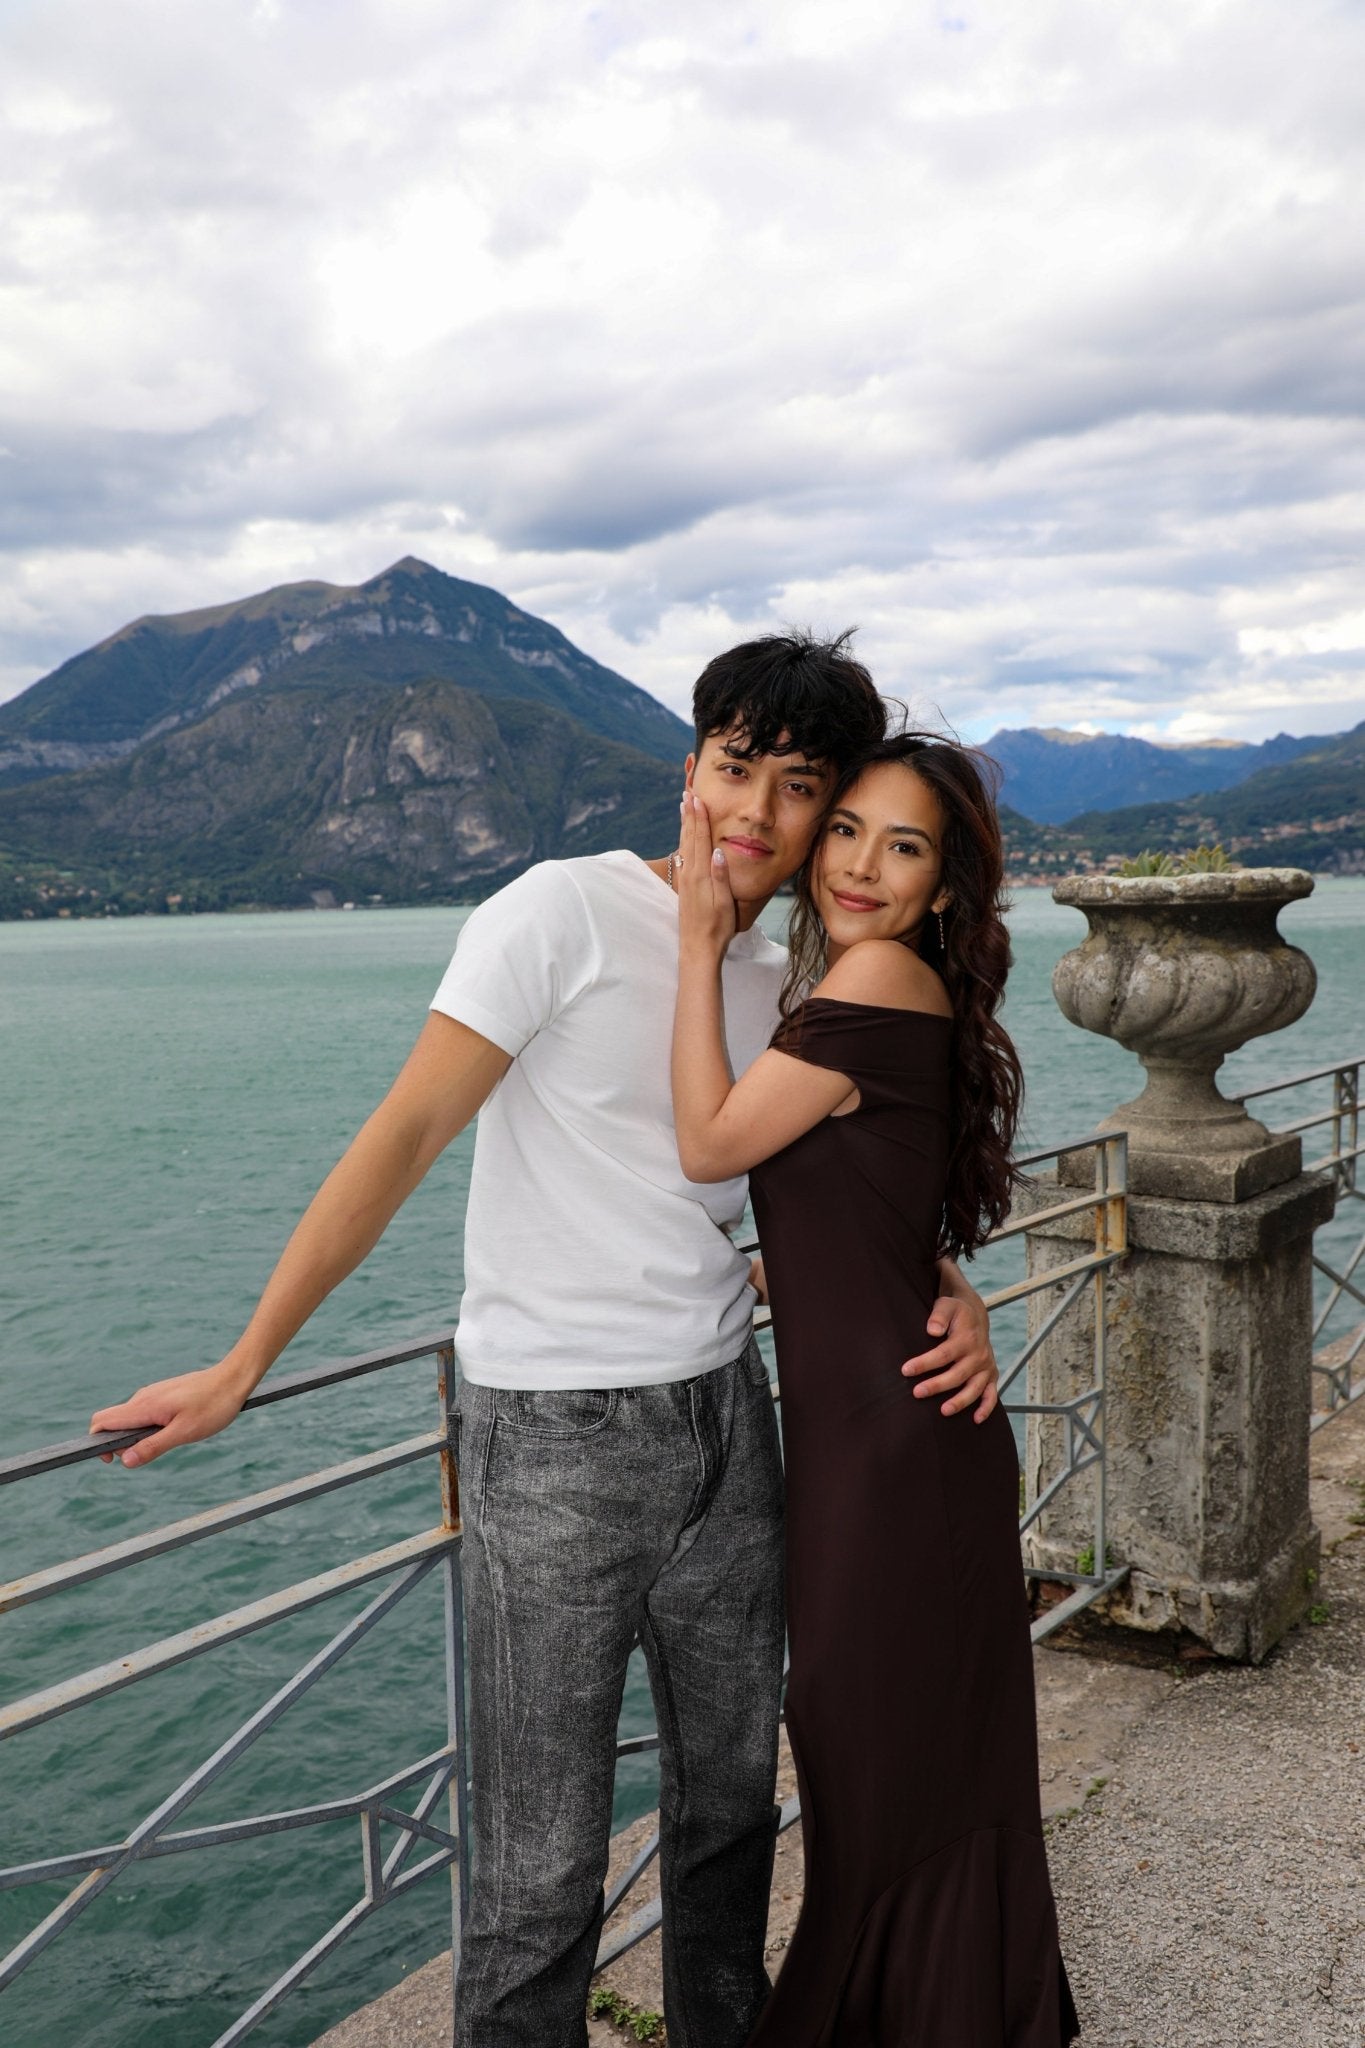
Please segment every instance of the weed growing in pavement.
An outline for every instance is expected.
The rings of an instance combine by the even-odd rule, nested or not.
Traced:
[[[662,2041],[664,2021],[661,2013],[637,2007],[608,1987],[597,1987],[590,1994],[588,2004],[589,2015],[596,2018],[606,2018],[641,2042]]]

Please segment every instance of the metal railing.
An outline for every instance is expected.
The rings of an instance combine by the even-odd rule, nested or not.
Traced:
[[[1365,1342],[1365,1274],[1356,1278],[1365,1254],[1365,1221],[1362,1217],[1362,1233],[1337,1266],[1320,1251],[1317,1240],[1325,1226],[1316,1233],[1312,1266],[1327,1284],[1312,1321],[1314,1375],[1323,1385],[1325,1404],[1315,1409],[1311,1426],[1316,1429],[1365,1393],[1365,1376],[1357,1382],[1353,1370]],[[1331,1082],[1331,1105],[1273,1127],[1277,1134],[1290,1135],[1328,1128],[1329,1150],[1304,1162],[1304,1171],[1330,1172],[1336,1189],[1338,1220],[1347,1202],[1365,1203],[1365,1189],[1359,1185],[1358,1162],[1365,1151],[1360,1134],[1362,1057],[1315,1069],[1244,1091],[1233,1099],[1245,1104],[1293,1090]],[[1322,1343],[1329,1325],[1343,1308],[1349,1313],[1353,1306],[1358,1316],[1355,1326]]]
[[[1084,1567],[1084,1551],[1074,1570],[1024,1566],[1027,1578],[1072,1584],[1073,1591],[1038,1615],[1031,1624],[1034,1642],[1043,1640],[1124,1581],[1130,1566],[1111,1562],[1106,1520],[1105,1401],[1109,1272],[1127,1253],[1127,1132],[1111,1131],[1029,1154],[1015,1161],[1024,1170],[1093,1151],[1094,1190],[1061,1197],[1054,1203],[1001,1226],[987,1242],[993,1246],[1063,1217],[1091,1212],[1092,1244],[1086,1252],[982,1297],[990,1310],[1059,1288],[1063,1290],[1022,1346],[1002,1368],[999,1391],[1006,1411],[1021,1417],[1052,1417],[1060,1424],[1061,1452],[1057,1467],[1046,1479],[1027,1471],[1019,1527],[1023,1537],[1064,1487],[1088,1470],[1094,1473],[1089,1569]],[[1066,1400],[1053,1403],[1010,1398],[1011,1390],[1034,1356],[1070,1313],[1085,1314],[1088,1307],[1091,1324],[1092,1362],[1089,1385]]]
[[[468,1878],[468,1776],[466,1766],[463,1611],[459,1567],[459,1502],[451,1426],[455,1386],[453,1335],[444,1333],[394,1351],[378,1352],[283,1377],[244,1404],[253,1410],[430,1355],[437,1361],[438,1428],[0,1585],[0,1613],[24,1607],[343,1488],[367,1482],[428,1456],[439,1461],[441,1514],[438,1524],[0,1707],[0,1740],[13,1738],[81,1707],[374,1581],[384,1588],[121,1839],[0,1870],[0,1891],[76,1879],[64,1898],[0,1960],[0,1991],[10,1985],[118,1879],[150,1859],[210,1850],[353,1817],[360,1823],[361,1891],[354,1904],[264,1989],[216,2039],[214,2048],[237,2044],[377,1909],[447,1869],[452,1873],[452,1948],[457,1961]],[[447,1740],[441,1748],[387,1773],[378,1783],[321,1802],[200,1827],[174,1827],[194,1801],[435,1570],[442,1577]],[[143,1429],[78,1438],[0,1462],[0,1484],[14,1484],[121,1449],[152,1433]],[[397,1830],[397,1841],[384,1853],[383,1825]],[[448,1826],[433,1819],[443,1797],[448,1801]],[[431,1852],[411,1861],[420,1844]],[[417,1787],[404,1806],[399,1795]]]
[[[452,1961],[457,1965],[468,1884],[468,1795],[458,1483],[453,1455],[454,1339],[446,1332],[394,1351],[379,1352],[289,1375],[250,1397],[253,1410],[430,1355],[437,1361],[438,1428],[0,1585],[0,1613],[38,1602],[337,1490],[366,1483],[430,1455],[440,1464],[440,1524],[0,1707],[1,1741],[372,1581],[387,1580],[383,1590],[121,1839],[0,1870],[0,1890],[75,1879],[65,1897],[0,1960],[0,1991],[10,1984],[114,1882],[146,1860],[217,1848],[352,1817],[360,1822],[362,1887],[356,1902],[262,1991],[215,2041],[213,2048],[238,2043],[375,1911],[424,1880],[451,1871]],[[176,1827],[189,1806],[435,1569],[442,1574],[447,1740],[443,1747],[385,1775],[378,1784],[312,1804],[199,1827]],[[1089,1303],[1095,1320],[1093,1384],[1068,1402],[1005,1401],[1014,1414],[1055,1416],[1065,1426],[1062,1465],[1023,1507],[1023,1533],[1071,1478],[1096,1470],[1093,1571],[1073,1574],[1074,1592],[1034,1623],[1035,1639],[1047,1634],[1122,1580],[1125,1570],[1107,1567],[1103,1473],[1105,1275],[1126,1248],[1126,1140],[1117,1133],[1030,1155],[1018,1163],[1027,1168],[1068,1153],[1095,1150],[1095,1187],[998,1230],[990,1241],[999,1244],[1050,1218],[1093,1212],[1093,1246],[1079,1257],[984,1297],[992,1310],[1060,1285],[1064,1293],[1001,1375],[1005,1396],[1064,1315]],[[596,1970],[605,1969],[659,1926],[658,1897],[612,1926],[659,1850],[657,1829],[609,1889]],[[127,1447],[150,1433],[142,1430],[76,1439],[0,1462],[0,1484],[14,1484]],[[657,1730],[620,1740],[617,1759],[658,1749]],[[794,1797],[781,1808],[779,1831],[796,1823],[800,1807]],[[381,1824],[397,1829],[397,1844],[383,1854]],[[450,1802],[447,1827],[432,1819],[443,1796]],[[419,1786],[406,1811],[397,1795]],[[419,1844],[431,1852],[412,1863]]]

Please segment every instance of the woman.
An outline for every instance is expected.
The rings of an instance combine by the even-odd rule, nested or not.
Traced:
[[[1010,955],[1001,913],[1002,848],[992,800],[968,751],[915,733],[885,743],[843,780],[798,888],[782,1022],[769,1050],[733,1085],[723,1051],[720,965],[735,919],[724,855],[712,850],[704,805],[685,797],[679,882],[681,971],[673,1054],[675,1117],[683,1169],[702,1183],[749,1168],[779,1357],[787,1482],[788,1722],[801,1796],[807,1876],[800,1922],[750,2048],[1054,2048],[1078,2032],[1058,1942],[1040,1820],[1031,1656],[1017,1536],[1018,1463],[1007,1416],[977,1410],[978,1429],[917,1400],[901,1369],[908,1341],[924,1351],[938,1254],[972,1252],[1009,1209],[1010,1149],[1023,1086],[1015,1051],[995,1017]]]

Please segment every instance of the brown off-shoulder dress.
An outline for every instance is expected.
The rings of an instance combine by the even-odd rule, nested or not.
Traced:
[[[1059,1944],[1041,1825],[1031,1652],[1017,1532],[1018,1458],[1004,1411],[977,1426],[967,1412],[944,1418],[939,1399],[916,1400],[900,1365],[936,1342],[927,1335],[949,1149],[948,1094],[953,1021],[933,1014],[813,998],[778,1030],[776,1048],[845,1074],[860,1092],[855,1110],[828,1118],[751,1173],[751,1186],[774,1316],[787,1479],[788,1727],[799,1778],[806,1870],[803,1908],[780,1975],[748,2048],[1058,2048],[1079,2032]]]

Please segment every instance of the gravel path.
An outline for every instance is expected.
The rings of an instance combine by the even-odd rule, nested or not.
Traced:
[[[1212,1666],[1177,1683],[1129,1735],[1109,1782],[1074,1817],[1053,1822],[1048,1848],[1085,2048],[1357,2048],[1365,2044],[1365,1531],[1323,1504],[1318,1513],[1330,1546],[1318,1590],[1327,1618],[1298,1628],[1260,1670]],[[1314,1461],[1329,1469],[1350,1462],[1364,1479],[1365,1413],[1336,1422],[1319,1438]],[[1363,1499],[1359,1489],[1338,1484],[1348,1511]]]

